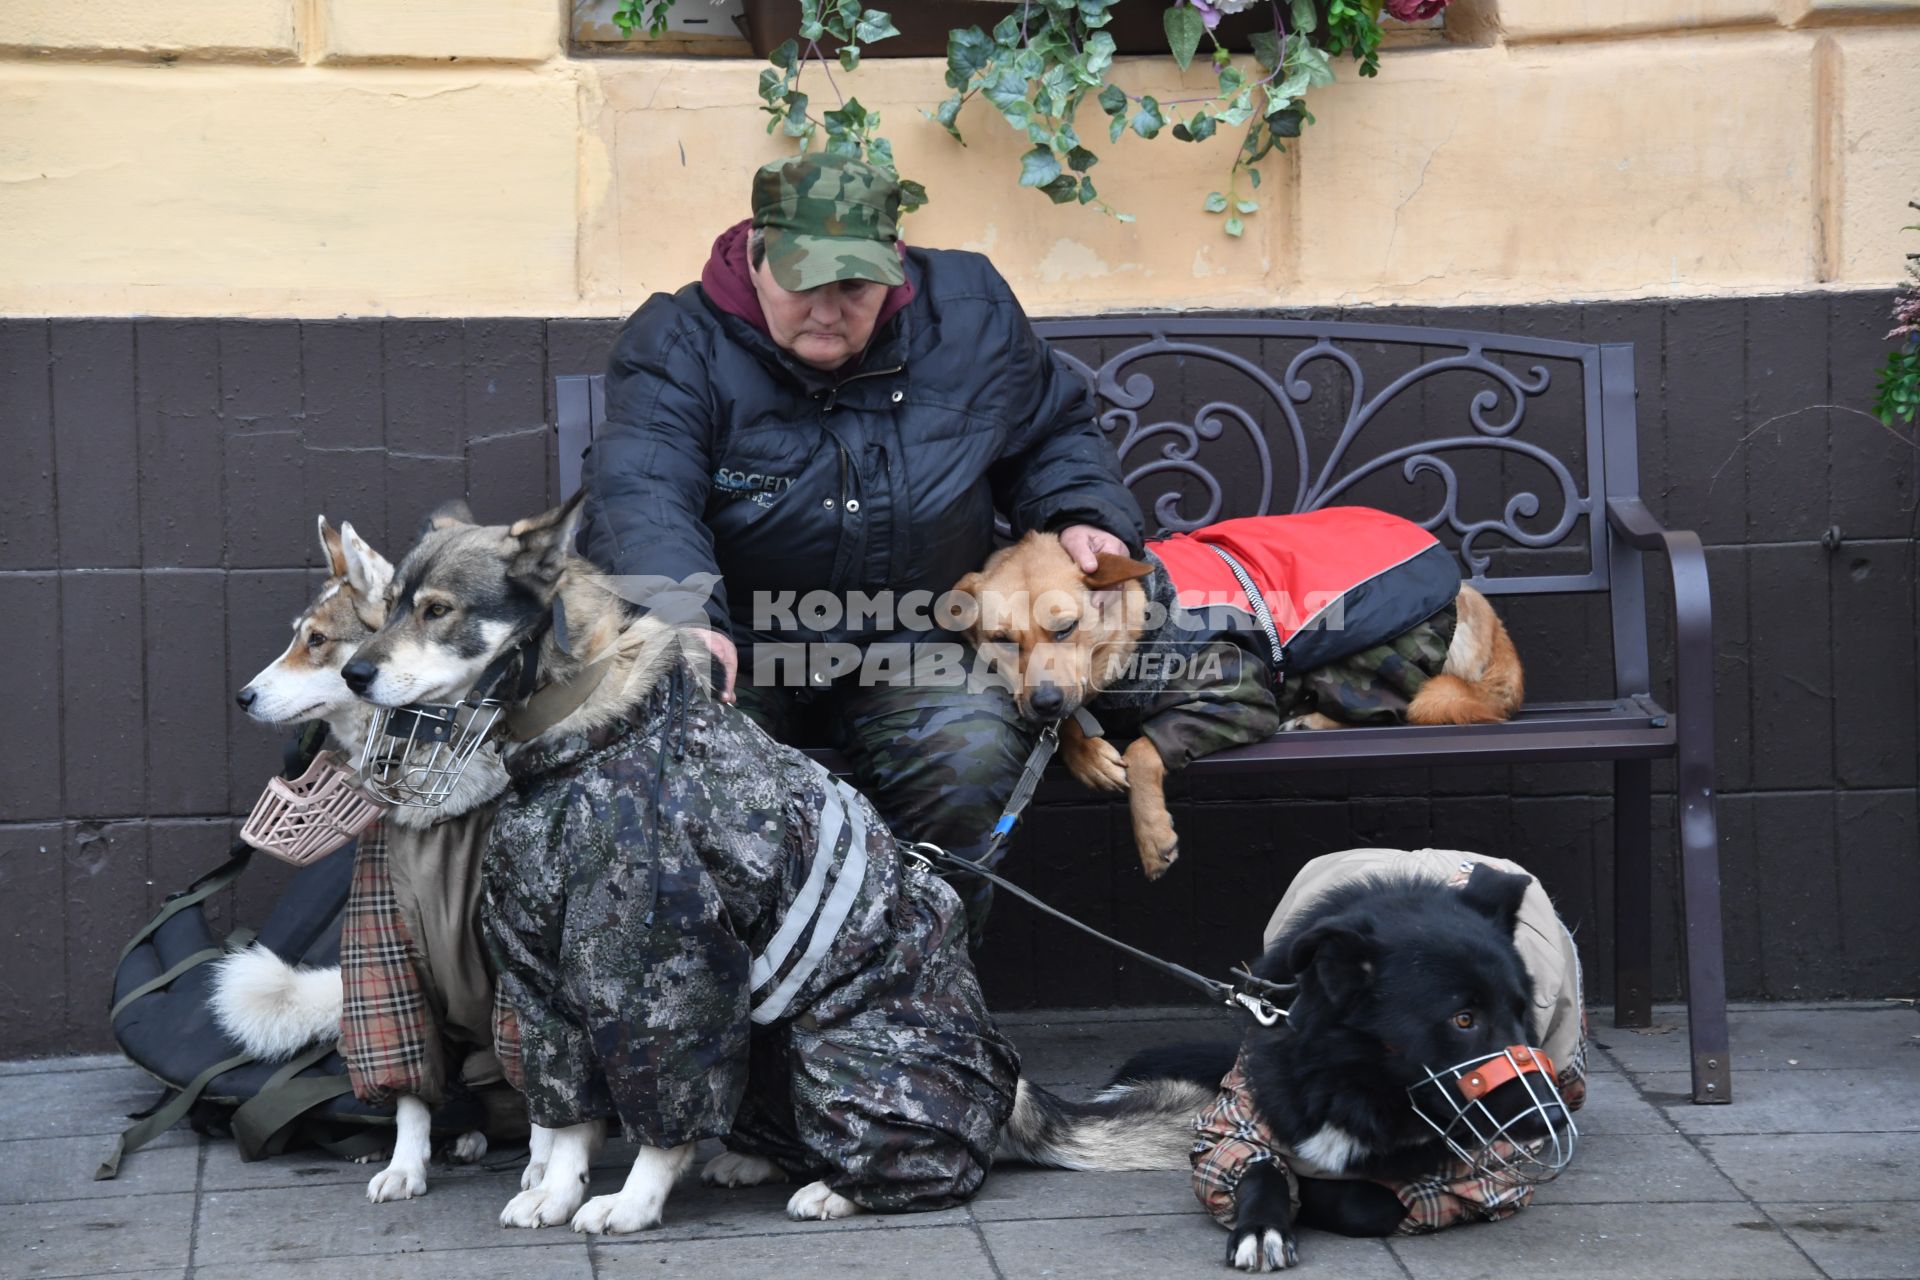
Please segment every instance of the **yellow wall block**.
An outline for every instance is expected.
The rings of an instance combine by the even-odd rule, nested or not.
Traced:
[[[919,113],[938,102],[943,64],[924,60],[869,61],[853,75],[837,74],[841,89],[882,115],[902,173],[926,183],[932,202],[906,220],[903,233],[914,244],[988,252],[1029,309],[1054,315],[1126,306],[1249,306],[1274,302],[1277,283],[1291,276],[1292,233],[1287,157],[1273,156],[1244,237],[1232,239],[1200,207],[1209,189],[1224,187],[1239,136],[1224,133],[1204,144],[1184,144],[1165,134],[1150,142],[1129,136],[1116,145],[1106,141],[1106,116],[1089,101],[1079,123],[1103,159],[1090,173],[1102,198],[1138,219],[1129,225],[1077,205],[1055,206],[1041,193],[1016,187],[1025,141],[984,100],[969,105],[960,120],[966,147]],[[748,215],[752,172],[792,150],[791,141],[764,134],[765,118],[753,104],[760,63],[712,64],[653,61],[598,63],[602,100],[588,126],[599,145],[606,181],[603,198],[590,200],[582,248],[586,298],[615,311],[695,278],[717,232]],[[1198,69],[1184,90],[1177,70],[1157,59],[1124,62],[1120,77],[1127,88],[1167,99],[1201,92]],[[810,83],[817,111],[831,89]]]
[[[1667,42],[1439,51],[1401,56],[1370,83],[1348,79],[1325,90],[1300,151],[1301,288],[1309,298],[1377,301],[1571,297],[1800,287],[1815,282],[1814,113],[1811,40],[1775,34]]]
[[[320,0],[318,32],[325,61],[445,60],[541,61],[562,53],[562,5],[554,0]]]
[[[5,0],[0,3],[0,50],[57,52],[75,54],[109,53],[178,57],[292,59],[296,49],[295,0]]]
[[[1470,0],[1469,16],[1489,22],[1509,40],[1518,41],[1702,28],[1775,22],[1777,0]],[[1455,25],[1453,15],[1449,13],[1449,26]]]
[[[573,298],[576,194],[575,85],[571,76],[481,69],[429,76],[401,71],[206,67],[11,68],[0,81],[0,309],[4,314],[536,314]]]
[[[1920,95],[1915,68],[1920,65],[1920,27],[1874,31],[1835,31],[1830,36],[1838,50],[1839,120],[1835,174],[1839,202],[1837,278],[1843,283],[1887,283],[1902,277],[1908,253],[1920,252],[1920,232],[1903,231],[1904,226],[1920,223],[1920,215],[1907,202],[1920,199]]]

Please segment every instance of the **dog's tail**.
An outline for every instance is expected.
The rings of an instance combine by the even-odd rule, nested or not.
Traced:
[[[1464,585],[1457,596],[1457,625],[1442,673],[1429,680],[1409,703],[1408,722],[1423,725],[1494,723],[1508,720],[1523,702],[1524,682],[1520,660],[1507,629],[1483,594]]]
[[[1067,1101],[1024,1079],[1018,1082],[1015,1106],[994,1153],[996,1160],[1018,1161],[1046,1167],[1085,1171],[1113,1171],[1187,1168],[1193,1140],[1193,1119],[1217,1098],[1218,1087],[1169,1078],[1117,1082],[1086,1104]]]
[[[213,978],[210,1003],[219,1026],[245,1049],[262,1060],[284,1060],[314,1042],[338,1038],[343,1006],[343,986],[339,967],[303,968],[288,964],[268,948],[257,945],[221,960]]]

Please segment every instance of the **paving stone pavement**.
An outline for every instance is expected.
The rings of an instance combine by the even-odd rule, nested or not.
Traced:
[[[796,1225],[783,1217],[784,1188],[718,1192],[689,1181],[675,1192],[662,1229],[629,1238],[588,1239],[566,1230],[504,1231],[496,1212],[518,1187],[515,1171],[436,1166],[426,1198],[374,1207],[362,1195],[372,1169],[310,1151],[245,1165],[229,1143],[178,1130],[128,1159],[118,1182],[93,1183],[91,1173],[127,1112],[151,1100],[155,1089],[141,1073],[109,1057],[0,1063],[0,1278],[117,1276],[200,1280],[587,1280],[591,1277],[895,1278],[1008,1280],[1064,1275],[1162,1280],[1222,1276],[1225,1234],[1199,1210],[1183,1173],[1078,1174],[1010,1168],[997,1171],[970,1206],[933,1214]],[[1661,1008],[1652,1032],[1619,1031],[1597,1010],[1595,1067],[1575,1165],[1515,1219],[1426,1237],[1374,1242],[1302,1232],[1302,1269],[1341,1280],[1453,1280],[1521,1274],[1593,1280],[1920,1280],[1920,1014],[1910,1005],[1887,1003],[1740,1006],[1732,1016],[1735,1103],[1702,1109],[1686,1099],[1684,1010]],[[1135,1009],[1008,1016],[1031,1078],[1072,1093],[1096,1087],[1127,1055],[1146,1045],[1226,1034],[1226,1021],[1202,1009]],[[617,1190],[631,1151],[615,1143],[595,1164],[593,1192]]]

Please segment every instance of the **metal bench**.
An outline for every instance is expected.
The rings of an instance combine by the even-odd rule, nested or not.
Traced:
[[[1379,506],[1418,520],[1457,548],[1468,581],[1490,597],[1606,595],[1613,664],[1611,692],[1589,700],[1529,703],[1511,723],[1466,727],[1371,727],[1290,734],[1197,760],[1190,774],[1490,763],[1613,762],[1616,1026],[1649,1026],[1653,986],[1652,762],[1675,759],[1684,958],[1694,1102],[1731,1101],[1714,786],[1711,617],[1705,556],[1695,533],[1663,529],[1640,499],[1632,347],[1465,331],[1310,320],[1165,318],[1041,321],[1036,328],[1095,386],[1101,418],[1153,529],[1184,530],[1234,516],[1302,511],[1337,503]],[[579,487],[582,455],[605,415],[600,377],[557,379],[558,463],[563,495]],[[1654,698],[1643,553],[1664,554],[1673,583],[1673,710]],[[1553,660],[1521,648],[1532,680]]]

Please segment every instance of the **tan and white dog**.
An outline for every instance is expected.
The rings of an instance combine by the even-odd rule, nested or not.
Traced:
[[[373,710],[354,696],[339,673],[383,621],[394,568],[344,521],[336,532],[323,514],[316,525],[330,576],[292,625],[293,636],[286,650],[245,685],[235,698],[251,719],[275,726],[317,719],[326,722],[333,744],[351,759],[359,758]],[[284,1060],[310,1044],[339,1037],[344,998],[340,967],[309,968],[290,965],[269,949],[255,946],[222,961],[213,981],[211,1000],[217,1021],[239,1044],[263,1060]],[[431,1154],[430,1111],[421,1099],[404,1093],[396,1098],[396,1138],[391,1162],[368,1183],[367,1198],[376,1203],[422,1195],[427,1189],[426,1166]],[[405,833],[482,806],[505,786],[505,774],[496,754],[489,752],[469,772],[442,810],[393,809],[388,814],[390,856],[404,856]],[[473,1162],[486,1154],[487,1138],[477,1130],[458,1137],[448,1153],[455,1162]]]

